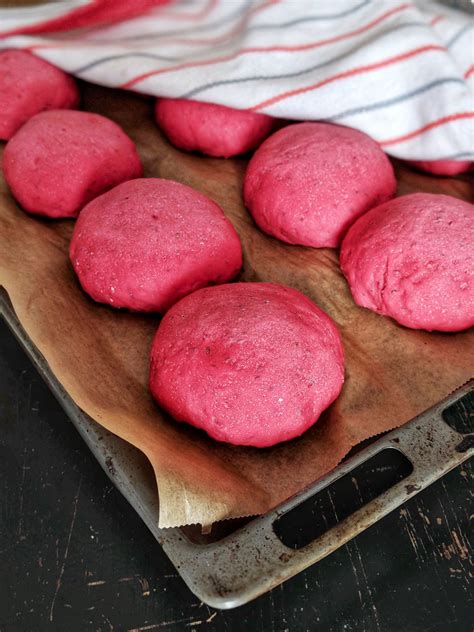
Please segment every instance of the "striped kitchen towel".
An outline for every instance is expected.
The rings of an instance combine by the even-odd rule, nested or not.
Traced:
[[[148,7],[143,14],[111,25],[34,35],[25,32],[23,10],[0,10],[0,32],[17,31],[0,39],[0,47],[27,49],[80,78],[96,83],[158,96],[190,98],[268,114],[286,119],[331,121],[359,129],[378,141],[387,152],[398,157],[415,160],[474,159],[474,20],[468,12],[429,0],[399,2],[392,0],[182,0],[169,5]]]

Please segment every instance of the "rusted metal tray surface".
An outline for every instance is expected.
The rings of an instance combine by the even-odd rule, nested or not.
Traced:
[[[470,381],[437,405],[398,429],[392,431],[356,452],[331,472],[308,488],[265,515],[247,521],[230,521],[213,529],[210,535],[201,535],[200,531],[189,528],[159,529],[158,524],[159,506],[153,472],[146,459],[137,449],[104,429],[79,409],[55,378],[41,354],[31,342],[17,319],[6,294],[3,290],[0,294],[0,313],[20,342],[107,474],[141,517],[167,554],[188,586],[202,601],[215,608],[232,608],[248,602],[328,555],[474,454],[473,436],[468,430],[467,411],[465,433],[457,432],[444,421],[443,412],[455,403],[470,397],[474,391],[474,380]],[[374,459],[388,458],[389,451],[394,451],[410,465],[394,484],[384,491],[374,491],[373,498],[318,534],[314,540],[309,533],[300,538],[284,538],[281,526],[287,517],[293,516],[291,530],[298,533],[300,518],[311,516],[311,502],[323,490],[328,491],[358,468]]]

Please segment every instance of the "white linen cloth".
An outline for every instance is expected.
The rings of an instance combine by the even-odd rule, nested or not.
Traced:
[[[451,159],[474,160],[474,20],[468,13],[430,0],[403,2],[392,0],[180,0],[175,3],[150,9],[143,15],[112,25],[51,34],[8,36],[0,39],[0,48],[25,48],[77,77],[99,84],[127,89],[158,96],[191,98],[298,120],[325,120],[359,129],[374,138],[388,154],[407,159],[426,160]],[[0,10],[0,29],[13,28],[17,26],[10,10]],[[25,16],[19,8],[15,12],[17,23],[25,22]]]

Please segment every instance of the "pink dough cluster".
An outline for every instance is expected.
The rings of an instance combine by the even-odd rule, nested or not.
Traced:
[[[54,218],[75,217],[86,203],[102,193],[125,181],[142,175],[142,166],[134,144],[116,123],[101,115],[71,110],[51,110],[34,116],[8,141],[3,158],[3,167],[5,178],[15,198],[27,212]]]
[[[79,100],[79,94],[74,80],[65,73],[56,67],[26,51],[9,49],[0,52],[0,139],[7,140],[11,138],[20,127],[36,114],[45,110],[58,109],[67,109],[77,107]]]
[[[157,100],[155,111],[157,123],[172,144],[179,148],[189,151],[197,151],[210,156],[226,158],[248,152],[260,144],[270,133],[274,125],[275,119],[263,114],[236,109],[214,104],[181,99],[166,99],[162,98]]]
[[[218,205],[204,195],[189,187],[173,181],[155,178],[133,180],[120,185],[89,203],[82,211],[75,226],[70,249],[71,260],[83,288],[94,300],[119,308],[126,308],[136,311],[164,311],[183,296],[212,283],[223,283],[233,278],[240,270],[242,263],[242,252],[239,238],[235,230]]]
[[[181,300],[168,311],[161,323],[153,343],[151,355],[150,388],[158,403],[176,419],[205,430],[214,439],[238,445],[265,447],[299,436],[317,421],[320,415],[339,395],[344,381],[344,361],[341,340],[335,323],[308,298],[291,288],[268,283],[236,283],[202,289]]]
[[[244,184],[244,200],[258,226],[265,232],[287,243],[316,247],[337,247],[348,228],[357,218],[372,207],[389,199],[395,194],[396,182],[392,166],[386,155],[372,139],[360,132],[349,128],[323,123],[301,123],[284,127],[266,140],[255,153],[248,166]]]
[[[446,160],[438,160],[436,161],[409,161],[409,164],[420,170],[434,175],[445,176],[453,176],[468,172],[468,171],[472,170],[474,163],[470,161]]]
[[[394,199],[369,211],[352,226],[343,242],[340,257],[341,266],[357,304],[392,318],[409,328],[442,331],[458,331],[474,326],[474,206],[464,201],[448,196],[423,193],[417,193]]]

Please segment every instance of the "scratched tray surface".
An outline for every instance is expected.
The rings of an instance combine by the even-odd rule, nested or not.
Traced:
[[[158,529],[159,505],[153,471],[146,458],[140,451],[107,431],[82,412],[74,403],[53,375],[42,355],[29,339],[15,315],[6,293],[0,287],[0,312],[56,396],[105,471],[141,517],[165,551],[190,589],[204,602],[215,608],[232,608],[246,603],[325,557],[468,458],[474,453],[474,443],[471,425],[474,403],[474,381],[470,381],[437,405],[403,426],[362,447],[331,472],[308,488],[267,514],[253,519],[231,520],[214,525],[210,534],[204,534],[196,527]],[[358,502],[354,502],[355,495],[347,492],[355,480],[367,482],[363,488],[357,487]],[[449,410],[457,405],[457,414],[450,416]],[[451,427],[453,418],[459,421],[455,427]]]

